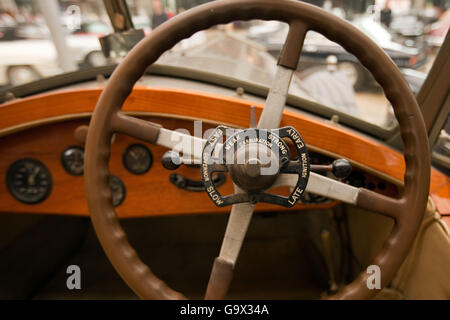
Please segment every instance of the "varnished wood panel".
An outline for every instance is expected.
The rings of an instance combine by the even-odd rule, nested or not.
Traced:
[[[72,176],[64,170],[61,161],[61,154],[67,147],[79,145],[73,134],[75,129],[79,126],[88,124],[88,119],[59,122],[29,129],[0,139],[0,206],[0,212],[10,212],[57,214],[88,215],[88,210],[86,202],[83,176]],[[218,208],[210,200],[205,192],[194,192],[180,189],[169,182],[169,176],[172,172],[162,167],[160,160],[166,149],[162,147],[151,145],[124,135],[116,135],[111,148],[110,169],[111,174],[118,176],[124,183],[126,188],[126,197],[123,203],[117,207],[118,217],[137,217],[157,215],[180,214],[194,214],[220,212],[228,212],[230,207]],[[53,182],[53,187],[49,197],[39,204],[30,205],[21,203],[11,196],[6,187],[6,173],[9,166],[15,161],[25,157],[31,157],[40,161],[50,170]],[[152,152],[154,159],[153,165],[149,171],[142,175],[135,175],[126,170],[122,161],[122,155],[126,148],[133,143],[140,143],[146,145]],[[184,128],[193,133],[193,121],[158,118],[145,118],[148,120],[158,122],[170,129]],[[201,178],[199,169],[181,166],[176,172],[189,178],[197,180]],[[299,204],[296,209],[328,208],[338,203],[334,202],[328,204],[318,205]],[[232,181],[228,179],[224,185],[218,188],[225,195],[233,192]],[[257,209],[261,211],[274,210],[280,211],[286,209],[271,205],[259,204]],[[211,127],[205,125],[205,129]]]
[[[248,127],[250,114],[249,106],[254,105],[258,116],[260,115],[263,105],[240,99],[220,96],[177,89],[155,88],[136,88],[126,101],[123,108],[124,111],[149,112],[168,114],[173,114],[233,124],[244,127]],[[404,161],[402,155],[387,147],[382,145],[371,139],[351,132],[337,125],[328,123],[305,116],[286,111],[282,120],[282,126],[291,125],[297,128],[307,143],[335,154],[343,156],[396,179],[402,182],[404,171]],[[81,113],[92,112],[101,91],[100,89],[84,89],[46,94],[4,104],[0,109],[0,133],[8,128],[20,126],[27,123],[31,124],[42,119]]]
[[[308,116],[286,111],[283,117],[282,126],[291,125],[297,128],[302,135],[306,143],[313,149],[319,149],[329,154],[350,159],[355,165],[395,181],[402,181],[405,167],[404,160],[401,154],[379,143],[375,140],[337,125],[318,120]],[[178,89],[136,87],[124,105],[123,110],[131,112],[147,112],[159,114],[178,115],[185,117],[201,119],[207,119],[220,123],[232,124],[243,127],[248,127],[250,115],[250,106],[254,104],[258,117],[261,112],[263,105],[240,99]],[[79,114],[92,112],[102,89],[83,89],[78,90],[54,92],[14,101],[0,106],[0,136],[19,130],[24,127],[37,126],[40,122]],[[450,195],[444,195],[450,184],[450,179],[436,170],[432,170],[430,190],[432,194],[439,192],[440,197],[434,197],[439,211],[445,215],[447,212]]]

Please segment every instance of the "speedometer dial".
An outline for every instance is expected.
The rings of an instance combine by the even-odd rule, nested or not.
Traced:
[[[41,202],[49,195],[52,187],[52,179],[49,170],[39,161],[35,159],[28,158],[22,159],[15,162],[9,167],[7,174],[7,185],[10,192],[14,198],[23,203],[29,204],[33,204]]]

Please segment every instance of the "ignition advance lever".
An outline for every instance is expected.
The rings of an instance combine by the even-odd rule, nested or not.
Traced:
[[[310,167],[311,171],[316,172],[332,172],[335,177],[341,179],[347,178],[350,174],[352,171],[352,166],[348,160],[344,159],[335,159],[332,164],[328,165],[311,165]]]
[[[161,162],[164,168],[168,170],[175,170],[179,168],[182,163],[181,159],[178,153],[174,151],[170,150],[165,153],[162,157]]]

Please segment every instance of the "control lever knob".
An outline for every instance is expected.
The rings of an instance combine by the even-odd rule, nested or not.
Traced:
[[[338,159],[332,162],[332,172],[336,178],[341,178],[339,179],[347,178],[350,174],[352,170],[352,166],[348,160],[344,159]]]
[[[175,170],[180,167],[182,163],[181,159],[178,153],[174,151],[170,150],[172,151],[168,151],[163,155],[161,160],[163,167],[169,170]]]

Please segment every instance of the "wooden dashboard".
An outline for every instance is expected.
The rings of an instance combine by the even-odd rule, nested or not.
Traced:
[[[85,198],[83,177],[69,174],[61,164],[61,155],[69,146],[83,147],[83,142],[73,134],[81,125],[87,125],[102,88],[53,92],[17,100],[0,105],[0,212],[79,215],[89,215]],[[165,169],[161,163],[161,158],[166,149],[145,143],[124,135],[116,135],[111,146],[110,173],[120,178],[125,188],[124,200],[116,209],[119,217],[137,217],[159,215],[229,212],[230,208],[217,208],[204,192],[188,191],[174,185],[168,178],[173,172]],[[372,139],[351,131],[338,125],[318,120],[308,116],[286,111],[283,117],[282,126],[291,125],[297,128],[311,151],[317,155],[316,161],[342,157],[350,160],[356,171],[364,175],[365,187],[393,196],[400,190],[405,166],[402,155]],[[169,129],[185,128],[193,133],[193,119],[203,119],[203,131],[221,124],[237,127],[247,127],[250,120],[250,107],[254,105],[258,117],[262,109],[262,105],[241,99],[177,89],[137,87],[124,104],[123,111],[160,124]],[[13,197],[6,184],[8,170],[16,160],[32,157],[44,164],[49,170],[52,181],[51,191],[46,199],[36,204],[25,204]],[[146,173],[137,175],[126,169],[123,162],[123,156],[128,147],[137,143],[145,145],[152,154],[153,164]],[[430,192],[440,213],[444,215],[450,214],[450,182],[448,177],[432,169]],[[296,204],[296,210],[325,208],[335,206],[337,201],[313,201]],[[199,168],[182,166],[174,172],[192,180],[200,180]],[[224,194],[232,193],[232,184],[229,177],[219,190]],[[286,210],[272,205],[258,204],[257,211]]]

